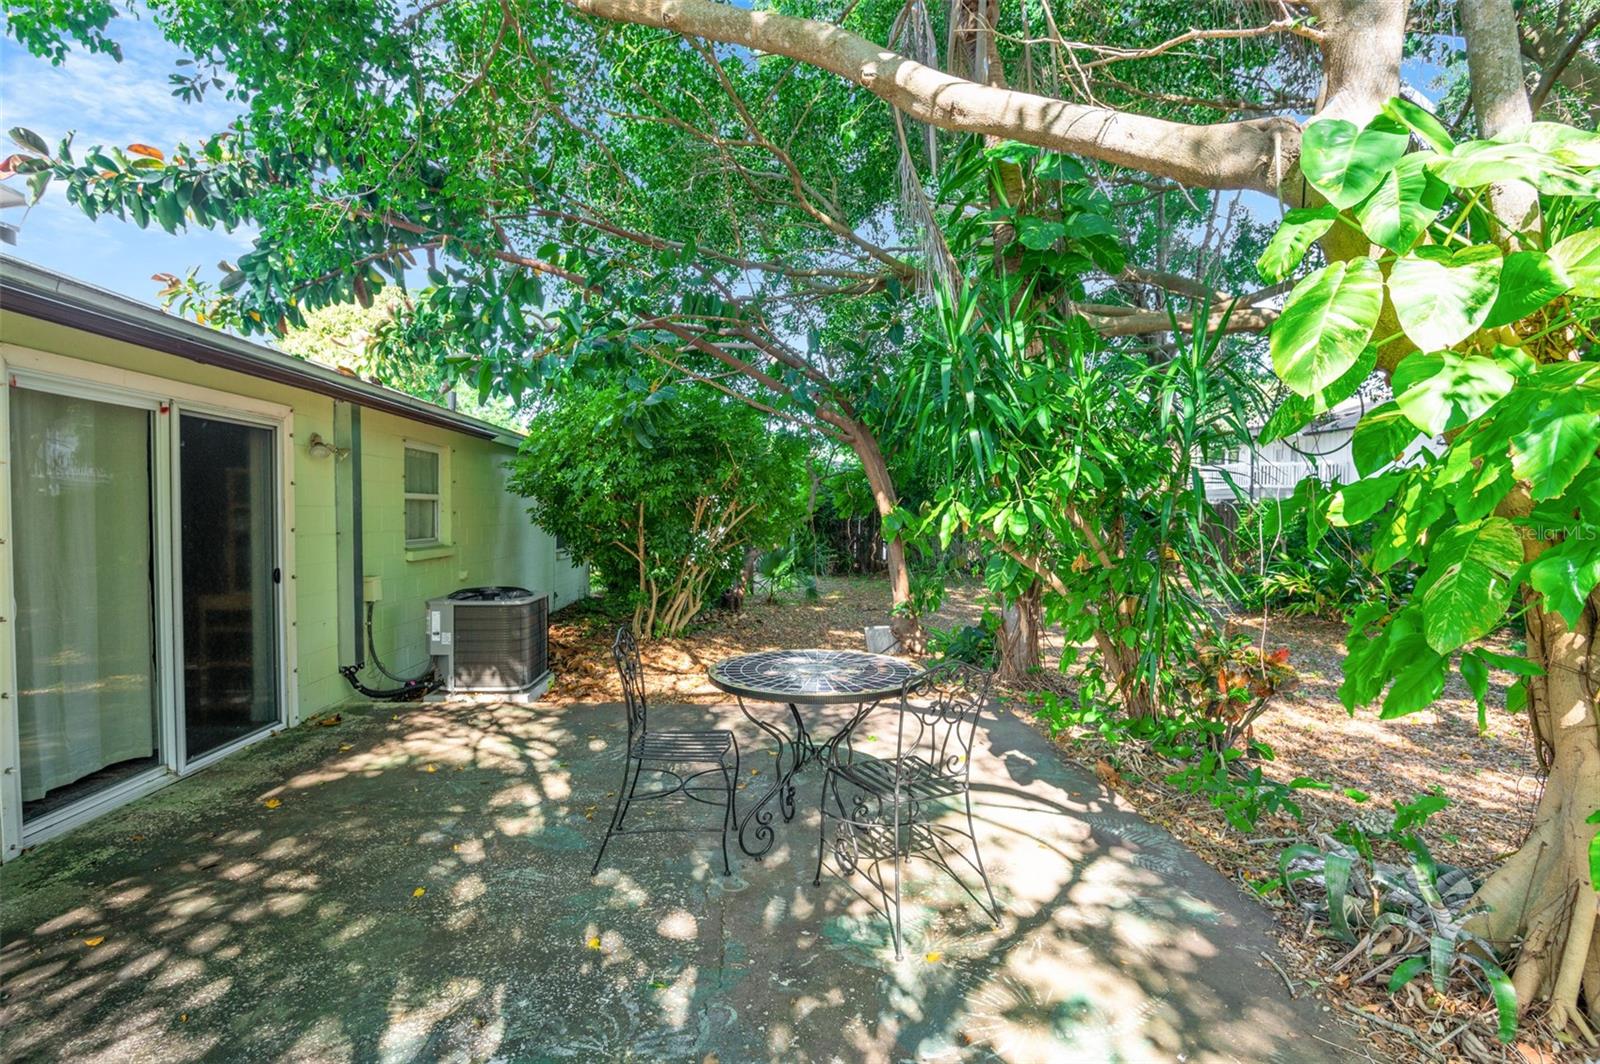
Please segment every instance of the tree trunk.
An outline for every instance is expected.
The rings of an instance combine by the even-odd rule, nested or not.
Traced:
[[[1596,919],[1600,899],[1589,877],[1588,848],[1598,828],[1584,821],[1600,807],[1600,722],[1596,713],[1597,662],[1593,656],[1600,592],[1595,592],[1576,626],[1570,628],[1560,615],[1544,612],[1537,601],[1530,602],[1527,624],[1529,658],[1544,668],[1544,675],[1530,680],[1529,719],[1540,756],[1549,773],[1528,835],[1518,850],[1487,879],[1473,900],[1487,911],[1469,921],[1467,927],[1505,951],[1520,941],[1512,976],[1520,1011],[1541,1000],[1549,1005],[1551,1022],[1560,1030],[1570,1023],[1593,1045],[1595,1025],[1600,1025],[1600,939]]]
[[[1014,685],[1024,682],[1036,671],[1042,668],[1041,640],[1042,634],[1042,581],[1034,580],[1022,594],[1006,603],[1001,614],[1001,626],[997,635],[997,651],[998,657],[997,678],[1002,684]]]
[[[1524,79],[1516,17],[1510,0],[1462,0],[1458,11],[1466,43],[1471,98],[1481,137],[1490,137],[1520,129],[1532,121],[1532,111]],[[1537,225],[1538,197],[1531,186],[1515,181],[1492,186],[1490,200],[1493,216],[1512,233]]]
[[[885,536],[888,574],[890,582],[892,607],[890,627],[903,653],[921,654],[925,644],[924,634],[913,604],[910,575],[903,539],[897,535]],[[880,519],[893,515],[898,505],[898,498],[885,460],[874,434],[864,425],[858,423],[851,426],[848,437],[851,445],[862,464]]]

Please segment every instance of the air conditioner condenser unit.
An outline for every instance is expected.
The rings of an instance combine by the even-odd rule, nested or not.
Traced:
[[[452,695],[472,694],[499,695],[518,701],[531,701],[547,690],[551,677],[548,666],[549,594],[516,587],[480,587],[462,589],[427,603],[428,648],[443,692]]]

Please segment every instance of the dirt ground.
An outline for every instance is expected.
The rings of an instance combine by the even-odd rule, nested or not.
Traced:
[[[1344,624],[1314,618],[1268,617],[1265,645],[1288,647],[1301,679],[1256,726],[1255,737],[1271,746],[1278,757],[1264,771],[1283,781],[1306,776],[1333,784],[1332,792],[1304,791],[1308,829],[1327,828],[1441,786],[1454,803],[1429,823],[1429,841],[1438,860],[1477,871],[1493,865],[1525,831],[1540,790],[1524,716],[1505,714],[1502,695],[1509,676],[1497,675],[1491,685],[1487,733],[1478,734],[1476,705],[1458,677],[1452,676],[1443,699],[1432,708],[1403,719],[1382,722],[1373,710],[1348,714],[1337,698],[1344,654]],[[676,700],[710,703],[726,697],[706,681],[706,669],[720,658],[756,650],[807,646],[862,648],[864,626],[888,623],[886,587],[875,579],[834,578],[822,580],[815,600],[796,593],[749,599],[741,613],[716,611],[681,638],[649,641],[643,650],[652,678]],[[558,684],[550,696],[560,701],[588,701],[621,697],[607,647],[618,621],[596,606],[564,610],[552,620],[551,651]],[[929,623],[946,628],[977,622],[984,608],[982,587],[963,585],[950,588],[943,607]],[[1239,630],[1260,633],[1261,617],[1238,618]],[[1369,794],[1369,801],[1359,804],[1342,793],[1347,786]],[[1047,645],[1047,661],[1058,660],[1059,638]],[[1508,653],[1514,648],[1502,637],[1490,647]]]
[[[1057,740],[1064,754],[1094,769],[1146,816],[1161,824],[1212,866],[1245,887],[1271,878],[1284,847],[1346,821],[1380,818],[1398,802],[1441,786],[1453,804],[1429,822],[1422,834],[1437,860],[1481,875],[1514,849],[1529,825],[1540,787],[1524,716],[1507,714],[1502,706],[1509,675],[1492,676],[1487,730],[1479,734],[1476,704],[1456,676],[1436,706],[1403,719],[1382,722],[1374,709],[1347,713],[1336,696],[1342,677],[1345,627],[1335,621],[1272,616],[1235,618],[1239,630],[1261,635],[1267,648],[1287,647],[1301,680],[1256,726],[1254,737],[1272,747],[1277,759],[1262,766],[1266,774],[1283,781],[1305,776],[1331,784],[1333,789],[1297,791],[1305,816],[1301,823],[1284,814],[1264,819],[1250,838],[1232,828],[1202,797],[1181,794],[1161,781],[1163,765],[1109,766],[1094,741]],[[862,648],[864,625],[887,623],[888,590],[879,579],[824,579],[815,598],[796,594],[748,599],[741,613],[716,612],[681,638],[650,641],[644,652],[654,685],[664,686],[675,700],[710,703],[721,696],[705,679],[705,668],[723,656],[761,649],[810,646]],[[1296,962],[1283,977],[1305,990],[1333,990],[1347,1010],[1366,1015],[1398,1053],[1417,1052],[1470,1016],[1492,1013],[1482,1001],[1415,996],[1411,1002],[1391,998],[1377,980],[1325,974],[1342,951],[1278,898],[1265,899],[1280,915],[1281,941]],[[589,701],[619,697],[607,647],[618,620],[591,604],[553,618],[552,645],[558,700]],[[973,623],[984,611],[982,587],[956,586],[931,624],[947,628]],[[1533,1046],[1530,1032],[1516,1061],[1554,1059]],[[1414,1034],[1382,1030],[1385,1016],[1403,1021]],[[1492,650],[1515,651],[1508,635],[1490,641]],[[1343,794],[1348,787],[1370,796],[1361,804]],[[1045,649],[1051,665],[1059,656],[1059,641]]]

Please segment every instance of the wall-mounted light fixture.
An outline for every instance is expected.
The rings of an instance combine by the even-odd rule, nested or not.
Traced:
[[[351,453],[349,448],[338,448],[329,443],[317,433],[313,433],[308,442],[308,450],[313,458],[324,458],[332,456],[339,460],[347,458]]]

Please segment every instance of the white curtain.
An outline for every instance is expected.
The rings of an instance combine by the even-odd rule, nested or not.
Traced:
[[[17,643],[22,792],[26,802],[123,760],[151,757],[156,749],[151,570],[151,411],[21,388],[12,388],[10,402],[14,571],[18,612]]]

